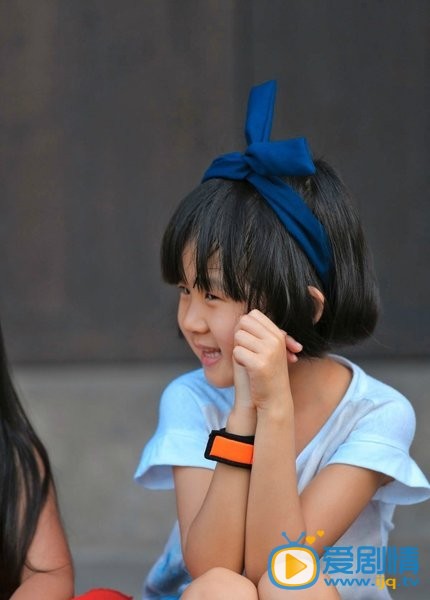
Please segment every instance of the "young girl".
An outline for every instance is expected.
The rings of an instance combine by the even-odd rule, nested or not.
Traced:
[[[46,451],[23,410],[9,373],[2,334],[0,329],[0,600],[70,600],[73,596],[73,570],[71,556],[59,513],[49,459]],[[79,596],[79,600],[131,600],[131,598],[113,590],[98,589]]]
[[[2,336],[0,331],[0,535],[0,600],[67,600],[73,596],[73,571],[70,553],[59,515],[49,460],[45,449],[31,425],[21,405],[9,375]]]
[[[144,450],[135,478],[151,489],[175,488],[178,519],[163,553],[147,577],[143,598],[226,599],[270,600],[285,596],[283,587],[289,587],[289,598],[389,598],[388,591],[351,585],[332,587],[325,584],[323,557],[319,576],[306,587],[294,587],[294,573],[276,583],[267,563],[272,550],[286,542],[280,534],[284,531],[290,540],[310,543],[319,556],[334,550],[356,552],[363,546],[380,550],[386,546],[395,505],[422,501],[430,497],[429,484],[408,453],[415,426],[413,410],[407,400],[395,390],[365,374],[356,364],[327,352],[339,345],[354,343],[371,335],[377,319],[378,298],[370,260],[358,219],[350,204],[346,188],[332,168],[322,160],[313,162],[304,139],[269,142],[275,95],[274,81],[252,89],[247,113],[247,151],[218,157],[205,174],[204,182],[181,203],[169,223],[162,244],[163,279],[179,288],[178,323],[182,334],[202,364],[202,368],[177,378],[162,394],[158,429]],[[348,578],[355,570],[343,568],[341,577]]]

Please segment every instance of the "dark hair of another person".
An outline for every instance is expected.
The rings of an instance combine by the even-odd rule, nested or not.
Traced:
[[[9,373],[2,334],[0,328],[0,600],[7,600],[19,586],[24,565],[33,568],[25,561],[34,535],[41,511],[46,501],[52,478],[48,456],[44,447],[31,425],[19,400]]]
[[[356,343],[372,334],[378,317],[379,298],[371,259],[357,214],[350,201],[349,192],[333,168],[323,160],[316,160],[316,174],[311,176],[285,178],[286,182],[297,191],[326,229],[331,243],[333,259],[329,286],[325,289],[304,253],[255,188],[247,182],[213,179],[201,184],[182,201],[173,215],[164,234],[161,251],[162,274],[165,281],[173,285],[185,280],[181,255],[188,244],[194,249],[197,281],[187,283],[210,292],[209,260],[217,259],[224,293],[233,300],[245,302],[248,309],[257,308],[269,316],[275,324],[304,345],[302,356],[319,357],[336,346]],[[318,322],[314,324],[315,306],[308,290],[310,285],[320,289],[325,297],[323,314]]]

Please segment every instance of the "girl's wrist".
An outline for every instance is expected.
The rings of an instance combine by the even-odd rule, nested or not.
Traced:
[[[226,425],[226,431],[230,433],[234,433],[238,435],[254,435],[256,430],[257,418],[257,410],[253,407],[234,407],[230,413]]]
[[[258,406],[256,410],[258,423],[289,424],[294,424],[294,410],[293,403],[286,403],[284,398],[278,402],[264,403]]]

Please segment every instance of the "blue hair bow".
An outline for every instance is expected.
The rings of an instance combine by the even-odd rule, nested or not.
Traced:
[[[316,170],[305,138],[299,138],[283,141],[270,141],[276,91],[276,81],[269,81],[251,89],[248,104],[245,133],[248,146],[244,153],[235,152],[223,155],[215,159],[204,175],[203,181],[213,178],[220,178],[236,180],[246,180],[256,188],[272,208],[286,228],[303,250],[327,289],[332,261],[330,242],[323,226],[298,194],[280,178],[284,176],[304,176],[314,174]]]

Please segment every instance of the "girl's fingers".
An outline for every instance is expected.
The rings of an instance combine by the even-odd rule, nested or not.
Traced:
[[[263,313],[257,309],[253,309],[246,316],[250,317],[274,333],[281,331],[273,322],[272,320]]]
[[[242,346],[236,345],[233,350],[233,357],[236,362],[247,369],[253,369],[259,365],[259,360],[258,355],[254,352]]]
[[[235,334],[234,337],[235,346],[241,346],[251,351],[256,353],[264,350],[264,342],[258,337],[242,329],[238,329]]]
[[[296,363],[298,360],[297,354],[303,350],[302,344],[297,341],[283,330],[277,327],[266,315],[255,309],[240,318],[235,333],[235,341],[236,347],[241,347],[256,354],[262,350],[261,341],[267,341],[267,336],[274,335],[276,338],[283,337],[287,353],[287,359],[290,364]]]
[[[297,355],[287,350],[287,359],[289,363],[295,363],[299,360],[298,359]]]
[[[248,332],[258,337],[263,338],[269,332],[279,336],[279,334],[285,335],[287,348],[293,352],[300,352],[303,348],[302,344],[296,341],[293,337],[289,335],[283,330],[278,327],[265,315],[256,309],[255,309],[240,318],[237,328]]]
[[[258,310],[255,309],[240,318],[238,324],[237,329],[242,329],[262,339],[266,336],[268,332],[279,336],[280,330],[271,320]]]
[[[287,359],[289,363],[295,363],[299,360],[296,354],[303,350],[303,346],[293,338],[286,334],[286,343],[287,355]]]
[[[234,340],[235,342],[235,346],[240,346],[254,353],[258,353],[264,350],[264,341],[249,333],[243,330],[240,330],[236,332]],[[302,349],[302,345],[298,343],[291,337],[290,340],[286,342],[287,357],[288,363],[294,363],[298,361],[298,357],[296,356],[296,352],[300,352]]]
[[[293,352],[293,353],[300,352],[303,350],[303,345],[295,340],[295,339],[287,334],[286,335],[286,344],[287,350]]]

